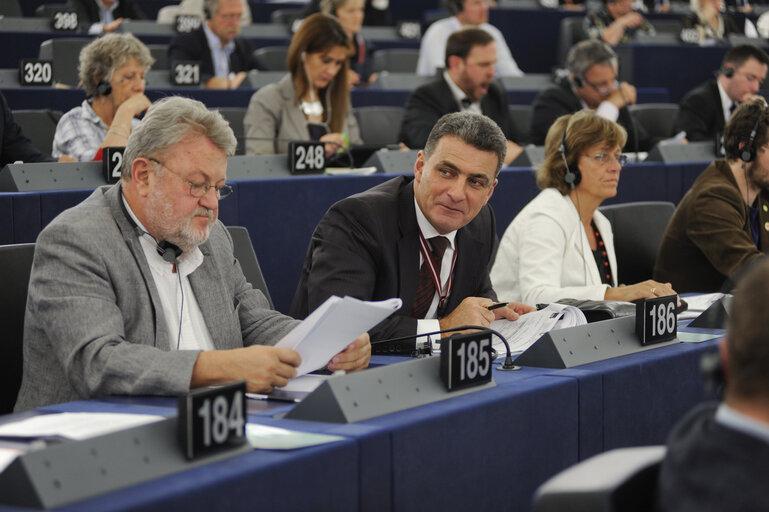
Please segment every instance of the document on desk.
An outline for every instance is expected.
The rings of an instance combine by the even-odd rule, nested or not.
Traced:
[[[334,435],[310,433],[269,426],[253,423],[247,423],[246,428],[246,436],[248,441],[254,448],[272,450],[287,450],[300,448],[344,440],[344,437]]]
[[[587,321],[582,311],[575,307],[556,303],[552,303],[538,311],[522,315],[515,321],[504,319],[493,321],[490,328],[497,331],[505,337],[509,344],[512,353],[519,353],[525,351],[544,334],[550,330],[567,328],[586,324]],[[505,346],[498,338],[494,336],[493,347],[499,354],[506,354]]]
[[[724,297],[724,293],[709,293],[687,296],[683,297],[688,305],[688,309],[677,316],[679,321],[696,318],[712,305],[714,303]]]
[[[103,413],[65,413],[40,414],[20,421],[7,423],[0,426],[0,437],[36,438],[57,437],[75,440],[81,440],[158,421],[165,420],[164,416],[140,414]]]
[[[402,304],[401,299],[397,298],[377,302],[360,300],[349,296],[342,298],[333,295],[314,311],[301,323],[280,340],[275,346],[294,349],[300,354],[302,361],[297,371],[298,376],[317,370],[325,366],[333,356],[340,352],[354,340],[399,309]]]

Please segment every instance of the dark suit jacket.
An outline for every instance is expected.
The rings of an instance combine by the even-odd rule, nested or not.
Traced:
[[[723,133],[725,124],[721,100],[716,80],[712,79],[687,93],[682,100],[674,126],[675,133],[685,131],[690,141],[714,141],[717,133]]]
[[[530,143],[537,145],[544,145],[545,140],[548,130],[558,117],[576,112],[583,108],[580,98],[574,93],[568,80],[563,80],[558,83],[545,89],[539,93],[534,102],[530,128]],[[627,107],[623,107],[619,111],[617,123],[624,127],[628,133],[628,139],[623,151],[647,151],[654,143],[644,128],[633,120]]]
[[[79,22],[85,22],[91,24],[100,22],[99,8],[95,0],[69,0],[67,4],[77,12]],[[113,13],[114,18],[145,19],[146,17],[138,5],[135,0],[120,0]]]
[[[191,32],[177,34],[170,43],[168,51],[168,63],[170,68],[177,61],[184,60],[200,62],[201,82],[205,81],[214,76],[214,66],[209,45],[202,27]],[[242,71],[248,71],[257,67],[253,54],[253,50],[248,40],[239,36],[234,39],[235,47],[230,56],[230,71],[236,73]]]
[[[406,103],[406,109],[399,136],[399,140],[405,143],[409,148],[423,148],[433,127],[440,117],[446,114],[460,111],[460,105],[456,102],[446,81],[442,76],[435,80],[421,86],[413,91]],[[515,130],[508,108],[507,94],[503,87],[497,82],[492,82],[487,93],[481,101],[481,108],[483,113],[499,125],[507,139],[517,142],[520,140]]]
[[[304,318],[331,295],[343,296],[347,295],[366,300],[382,300],[399,296],[403,301],[402,309],[369,331],[372,340],[416,334],[417,320],[411,317],[418,280],[419,266],[419,232],[414,203],[413,176],[401,176],[381,184],[369,190],[344,199],[333,205],[318,225],[312,237],[290,313],[293,317]],[[486,205],[473,221],[457,232],[456,242],[457,256],[454,272],[454,284],[447,306],[447,312],[453,311],[464,298],[471,296],[487,297],[497,300],[491,285],[488,271],[496,241],[495,220],[492,208]]]
[[[51,156],[40,152],[37,148],[34,147],[28,138],[24,136],[19,125],[15,122],[6,100],[4,96],[0,92],[0,168],[10,163],[20,160],[26,162],[35,162],[56,161]]]

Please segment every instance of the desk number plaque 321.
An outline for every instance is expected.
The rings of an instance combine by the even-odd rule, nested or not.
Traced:
[[[194,390],[178,399],[178,417],[179,439],[187,459],[191,460],[202,456],[232,448],[237,448],[246,442],[245,432],[246,412],[245,382],[242,381],[222,386]]]

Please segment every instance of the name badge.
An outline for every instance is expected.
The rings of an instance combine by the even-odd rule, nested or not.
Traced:
[[[658,297],[650,299],[643,299],[636,303],[636,332],[642,344],[647,345],[671,340],[677,337],[677,314],[676,309],[677,297],[674,295],[663,297]]]
[[[492,371],[492,344],[490,331],[461,335],[455,335],[441,342],[440,369],[441,377],[448,391],[484,384],[490,382]]]
[[[326,167],[325,158],[325,148],[323,142],[305,142],[293,141],[289,143],[289,150],[288,155],[290,172],[293,174],[308,174],[324,172]]]
[[[21,59],[19,69],[19,83],[23,86],[49,86],[53,85],[52,61],[41,59]]]

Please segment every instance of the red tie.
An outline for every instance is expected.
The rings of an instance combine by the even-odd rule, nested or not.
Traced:
[[[412,317],[420,319],[424,317],[428,310],[431,304],[436,291],[435,285],[426,261],[423,261],[419,273],[419,279],[412,312]],[[440,275],[441,265],[444,253],[449,243],[448,239],[442,236],[438,236],[429,239],[428,241],[431,247],[432,259],[436,272]]]

